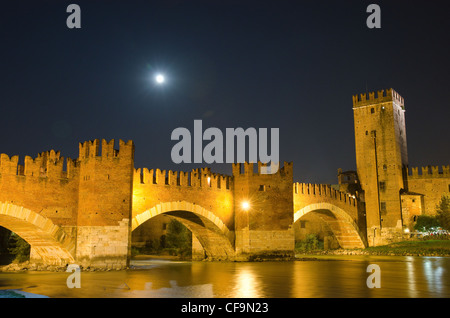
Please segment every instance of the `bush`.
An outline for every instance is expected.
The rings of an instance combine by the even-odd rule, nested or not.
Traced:
[[[10,238],[9,245],[12,247],[8,248],[8,249],[11,254],[15,255],[15,259],[14,260],[18,262],[24,262],[29,260],[30,256],[30,246],[26,241],[16,234],[12,233]]]
[[[308,235],[307,235],[306,239],[299,241],[295,243],[295,249],[300,252],[304,252],[316,250],[322,250],[323,248],[323,242],[319,240],[317,235],[315,234],[310,234]]]

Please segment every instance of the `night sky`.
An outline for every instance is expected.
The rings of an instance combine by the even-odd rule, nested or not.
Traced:
[[[171,160],[171,131],[180,126],[193,131],[193,119],[203,119],[203,128],[280,128],[280,160],[294,162],[294,179],[301,182],[336,183],[337,169],[355,170],[352,95],[392,87],[405,98],[407,139],[410,166],[450,164],[449,94],[450,52],[449,37],[450,21],[444,1],[199,1],[10,1],[2,4],[0,12],[0,32],[1,36],[0,69],[1,81],[0,152],[22,157],[53,149],[61,151],[62,157],[78,157],[78,142],[95,139],[112,139],[133,140],[136,146],[134,166],[189,171],[194,167],[211,166],[213,171],[231,174],[231,164],[202,165],[174,164]],[[66,27],[67,7],[71,2],[81,6],[81,29],[70,29]],[[366,8],[372,2],[381,6],[381,29],[368,29]],[[167,74],[167,85],[157,87],[152,78],[157,71]]]

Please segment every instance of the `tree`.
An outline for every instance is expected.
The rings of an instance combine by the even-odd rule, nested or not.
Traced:
[[[29,260],[30,254],[30,246],[26,241],[16,234],[12,232],[10,239],[10,246],[13,246],[9,248],[8,247],[9,252],[14,255],[15,255],[15,260],[19,262],[24,262],[28,260]]]
[[[192,234],[183,224],[176,220],[172,220],[168,225],[165,240],[165,247],[170,249],[174,249],[178,255],[185,256],[190,255],[192,251]]]
[[[444,195],[443,195],[440,202],[439,203],[436,207],[436,214],[442,228],[446,230],[450,231],[450,196]]]
[[[415,223],[414,229],[419,231],[422,232],[427,232],[431,231],[435,228],[440,227],[440,224],[438,218],[433,216],[423,215],[419,215],[421,216],[418,216],[416,224]]]

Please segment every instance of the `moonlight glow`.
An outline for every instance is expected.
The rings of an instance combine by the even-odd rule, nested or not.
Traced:
[[[155,76],[155,80],[157,84],[163,84],[165,82],[165,78],[164,75],[160,74],[158,74]]]

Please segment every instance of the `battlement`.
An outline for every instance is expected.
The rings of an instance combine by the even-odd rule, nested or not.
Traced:
[[[19,156],[12,156],[11,158],[6,154],[0,154],[0,175],[12,175],[23,176],[38,177],[56,179],[64,179],[73,178],[77,173],[77,165],[76,161],[69,158],[65,161],[59,151],[51,150],[50,151],[40,152],[35,159],[29,156],[25,156],[23,165],[19,165]],[[64,170],[64,162],[66,162],[66,166]]]
[[[114,139],[110,140],[109,142],[102,138],[101,145],[101,152],[100,149],[100,143],[99,139],[88,141],[83,142],[85,143],[79,143],[79,160],[90,158],[98,158],[110,160],[110,159],[122,157],[127,158],[133,158],[134,154],[134,144],[132,140],[125,142],[119,139],[119,149],[114,148],[115,143]]]
[[[258,170],[256,174],[254,171],[254,163],[247,163],[249,162],[241,163],[233,163],[232,166],[233,176],[239,176],[243,175],[248,176],[256,176],[260,175],[265,176],[272,174],[262,174],[261,171],[262,167],[269,167],[271,164],[265,164],[259,161],[258,162]],[[293,162],[284,162],[284,166],[278,169],[278,171],[271,175],[277,175],[282,176],[289,175],[293,175]],[[243,166],[243,171],[241,170]]]
[[[448,166],[429,166],[421,167],[420,172],[421,172],[419,175],[419,167],[408,167],[408,178],[450,178],[450,165],[446,165]]]
[[[155,169],[139,168],[134,170],[134,183],[141,184],[165,185],[170,186],[207,188],[227,190],[231,190],[232,177],[230,176],[214,173],[212,173],[210,168],[206,168],[194,169],[190,172]]]
[[[394,102],[403,108],[404,108],[404,99],[394,90],[391,87],[390,89],[377,91],[377,95],[375,98],[375,92],[363,93],[356,95],[352,95],[353,101],[353,108],[388,102]]]
[[[297,182],[293,184],[293,191],[294,195],[301,195],[318,196],[335,200],[337,200],[343,203],[347,204],[351,206],[357,206],[357,199],[350,194],[333,189],[330,185],[326,184],[319,184],[299,183]]]

